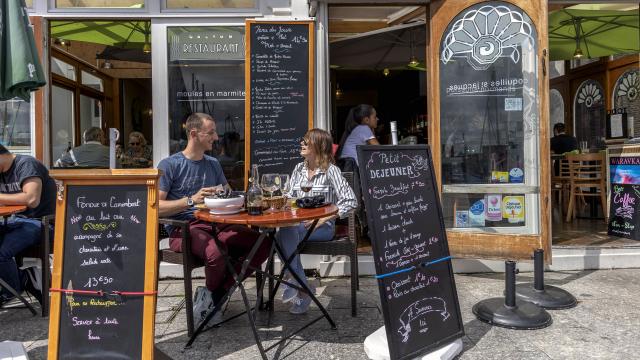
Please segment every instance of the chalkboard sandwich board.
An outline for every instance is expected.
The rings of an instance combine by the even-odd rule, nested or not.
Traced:
[[[244,165],[247,174],[251,164],[258,164],[261,173],[290,173],[295,165],[301,161],[299,142],[313,124],[314,94],[314,65],[313,61],[314,41],[314,23],[310,21],[292,22],[281,22],[246,20],[246,57],[248,64],[245,68],[245,152],[247,160]]]
[[[54,267],[51,294],[48,359],[153,359],[154,324],[157,282],[158,170],[151,169],[129,170],[113,169],[109,170],[52,170],[51,174],[58,182],[54,252]]]
[[[640,240],[640,217],[637,212],[640,208],[640,185],[632,184],[617,184],[611,183],[609,220],[608,229],[608,235],[616,236],[636,240]]]
[[[391,359],[410,359],[442,346],[464,335],[463,327],[439,198],[434,178],[432,158],[428,147],[423,146],[359,146],[357,150],[361,183],[372,245],[389,349]]]

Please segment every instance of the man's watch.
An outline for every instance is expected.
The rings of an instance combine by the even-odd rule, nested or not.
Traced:
[[[190,206],[194,206],[194,202],[193,198],[189,195],[188,197],[187,195],[187,205]]]

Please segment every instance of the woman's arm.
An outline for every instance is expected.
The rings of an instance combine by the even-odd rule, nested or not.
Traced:
[[[336,204],[338,208],[338,217],[343,218],[350,212],[357,208],[358,204],[353,190],[347,182],[339,169],[335,166],[330,166],[327,173],[332,186],[332,190],[336,193],[337,200]]]

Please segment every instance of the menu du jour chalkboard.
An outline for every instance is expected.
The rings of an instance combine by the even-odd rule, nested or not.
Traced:
[[[250,164],[257,164],[262,173],[290,173],[295,165],[301,161],[299,142],[312,125],[313,119],[313,47],[313,22],[257,22],[249,19],[246,23],[247,34],[246,57],[250,63],[246,67],[245,85],[246,89],[245,114],[246,119],[245,134],[245,152],[251,160],[245,163],[247,172]]]
[[[436,261],[450,255],[437,190],[434,179],[431,155],[427,146],[358,146],[358,155],[361,182],[372,244],[386,331],[391,359],[406,359],[416,357],[462,336],[464,332],[453,274],[450,261]]]
[[[62,223],[65,227],[60,231],[56,230],[55,268],[52,289],[52,313],[50,325],[50,345],[49,358],[70,359],[92,358],[109,359],[133,359],[150,358],[153,348],[153,316],[155,305],[156,255],[156,231],[151,229],[157,226],[157,205],[149,212],[149,204],[155,203],[146,184],[131,184],[115,185],[111,184],[67,185],[57,210],[58,224]]]

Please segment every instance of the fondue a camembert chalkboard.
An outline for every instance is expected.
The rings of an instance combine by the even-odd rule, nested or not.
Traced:
[[[426,146],[358,146],[358,155],[361,182],[377,276],[389,275],[378,279],[379,289],[391,359],[405,359],[412,358],[460,337],[464,334],[454,279],[450,261],[442,261],[426,266],[420,265],[449,256],[447,241],[434,175],[430,151]]]
[[[313,70],[313,22],[260,22],[249,20],[246,24],[247,42],[246,49],[248,65],[246,67],[245,149],[247,156],[246,171],[250,164],[258,164],[261,173],[290,173],[295,165],[301,161],[299,141],[313,124]]]
[[[146,183],[120,184],[111,179],[110,183],[90,184],[67,184],[59,197],[57,220],[63,229],[56,228],[56,246],[54,278],[52,286],[52,312],[50,329],[55,335],[50,338],[50,358],[69,359],[99,358],[104,359],[136,359],[147,358],[153,352],[153,319],[149,319],[155,303],[156,257],[157,218],[156,193]],[[155,205],[150,212],[150,203]]]

